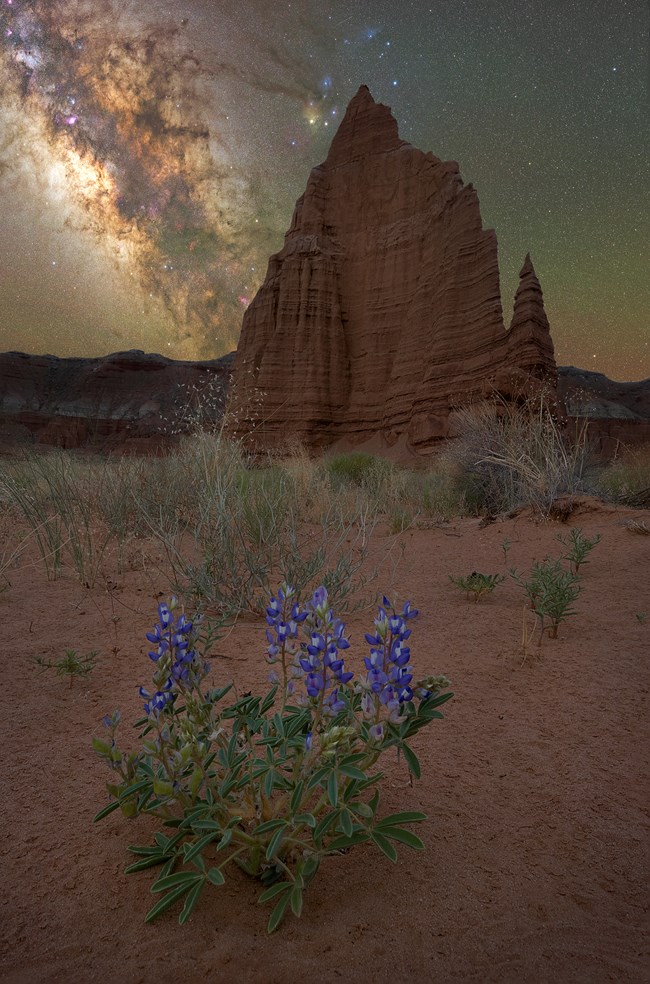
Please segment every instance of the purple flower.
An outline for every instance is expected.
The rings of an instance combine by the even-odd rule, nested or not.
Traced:
[[[362,708],[365,714],[370,717],[378,713],[380,706],[386,707],[390,720],[399,722],[402,705],[411,701],[415,695],[409,685],[413,677],[408,667],[410,659],[410,649],[406,643],[412,632],[405,622],[419,613],[407,602],[404,606],[401,614],[397,614],[385,596],[383,600],[384,607],[380,607],[374,623],[376,633],[364,635],[370,647],[370,655],[363,659],[367,670],[365,685],[366,689],[362,699]]]

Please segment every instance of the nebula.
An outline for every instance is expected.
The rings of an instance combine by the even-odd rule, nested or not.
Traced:
[[[271,43],[266,45],[265,64],[277,67],[277,80],[254,67],[254,60],[229,61],[199,54],[186,39],[188,20],[142,25],[131,8],[118,7],[110,0],[59,2],[48,0],[1,0],[0,25],[3,46],[0,73],[5,121],[12,120],[0,151],[0,191],[16,195],[27,176],[47,195],[57,188],[66,225],[84,229],[136,283],[141,294],[164,304],[176,332],[171,347],[197,358],[235,347],[243,309],[257,286],[260,245],[252,232],[262,205],[252,183],[233,162],[237,155],[221,136],[218,110],[209,99],[215,92],[214,83],[228,78],[293,99],[304,108],[324,98],[309,67]]]

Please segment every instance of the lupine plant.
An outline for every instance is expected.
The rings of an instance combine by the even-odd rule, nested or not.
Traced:
[[[150,891],[160,896],[145,918],[150,921],[181,900],[180,924],[188,920],[206,885],[223,885],[227,869],[234,863],[264,884],[259,902],[274,902],[267,928],[272,933],[290,907],[295,917],[301,915],[304,892],[326,856],[369,842],[395,863],[397,843],[422,851],[424,843],[404,825],[427,819],[422,812],[407,811],[384,816],[379,812],[381,772],[374,767],[382,754],[392,748],[402,754],[413,777],[420,777],[420,763],[407,740],[443,714],[437,709],[450,698],[449,681],[439,675],[417,680],[409,657],[410,622],[419,613],[407,602],[399,613],[384,596],[372,632],[366,635],[365,673],[357,678],[345,666],[345,654],[350,645],[345,625],[332,613],[326,589],[320,586],[306,605],[301,605],[294,587],[283,584],[266,606],[267,661],[270,666],[270,690],[263,696],[246,695],[225,703],[232,684],[204,690],[209,667],[199,650],[200,617],[191,621],[175,612],[176,602],[159,605],[159,620],[147,637],[152,645],[153,689],[140,689],[145,715],[140,721],[142,750],[123,753],[117,743],[120,712],[104,717],[107,739],[93,739],[94,749],[116,774],[108,789],[112,801],[94,817],[97,821],[119,808],[127,818],[146,812],[162,819],[164,829],[156,834],[152,846],[130,846],[137,860],[126,869],[128,874],[158,865],[162,868]]]
[[[55,669],[57,676],[69,676],[69,686],[72,688],[75,677],[87,677],[96,666],[97,652],[93,651],[84,656],[78,655],[74,649],[67,649],[61,659],[54,661],[47,660],[40,656],[35,658],[34,662],[42,669]]]
[[[526,580],[518,574],[514,569],[510,571],[511,576],[525,591],[530,603],[531,608],[541,620],[540,642],[546,627],[550,638],[557,638],[559,625],[569,617],[575,614],[575,610],[571,607],[581,591],[580,576],[563,568],[560,559],[554,560],[548,557],[542,562],[534,562]],[[549,619],[549,625],[545,626],[545,619]]]
[[[557,536],[557,540],[570,550],[565,557],[570,563],[572,572],[576,575],[579,571],[580,567],[588,563],[587,556],[596,545],[600,542],[602,538],[601,534],[596,534],[592,539],[584,534],[581,528],[573,526],[568,537]]]
[[[457,587],[465,593],[468,600],[471,596],[476,603],[485,595],[492,593],[496,586],[505,580],[504,576],[499,574],[485,574],[478,572],[472,572],[471,574],[464,576],[457,577],[449,576],[449,580]]]

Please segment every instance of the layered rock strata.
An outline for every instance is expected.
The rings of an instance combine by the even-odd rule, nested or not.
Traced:
[[[529,256],[524,263],[510,332],[504,330],[495,232],[483,229],[476,191],[462,181],[457,164],[420,151],[399,138],[397,124],[388,107],[376,103],[364,85],[351,101],[325,162],[312,170],[304,195],[298,200],[282,251],[270,258],[266,279],[245,315],[234,371],[234,434],[256,451],[296,441],[316,450],[340,441],[356,444],[378,435],[390,446],[400,439],[415,450],[424,450],[453,431],[452,408],[484,397],[492,387],[509,395],[530,377],[555,381],[555,360],[541,293]]]
[[[201,426],[217,425],[221,421],[234,355],[210,361],[192,363],[176,361],[157,355],[132,350],[97,358],[58,358],[50,355],[36,356],[16,352],[0,353],[0,451],[12,451],[18,446],[54,446],[87,450],[149,453],[176,442],[179,436]]]

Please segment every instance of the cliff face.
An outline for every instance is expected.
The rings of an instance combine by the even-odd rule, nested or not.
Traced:
[[[523,267],[510,333],[504,331],[495,232],[483,229],[476,192],[461,180],[458,165],[421,152],[401,140],[389,108],[375,103],[367,88],[362,87],[350,104],[324,163],[312,170],[304,195],[298,200],[283,249],[270,259],[266,280],[245,315],[235,366],[234,406],[239,409],[231,432],[257,450],[296,440],[316,449],[341,440],[354,444],[379,435],[389,445],[401,440],[416,451],[449,434],[452,407],[483,397],[492,386],[509,395],[529,377],[556,379],[553,351],[540,288],[528,256]]]
[[[179,362],[160,356],[133,350],[95,359],[36,356],[16,352],[0,353],[0,451],[9,451],[20,445],[33,446],[43,445],[104,451],[134,451],[148,453],[175,442],[178,434],[191,429],[198,413],[203,416],[205,424],[221,421],[233,355],[212,361],[192,363]]]

